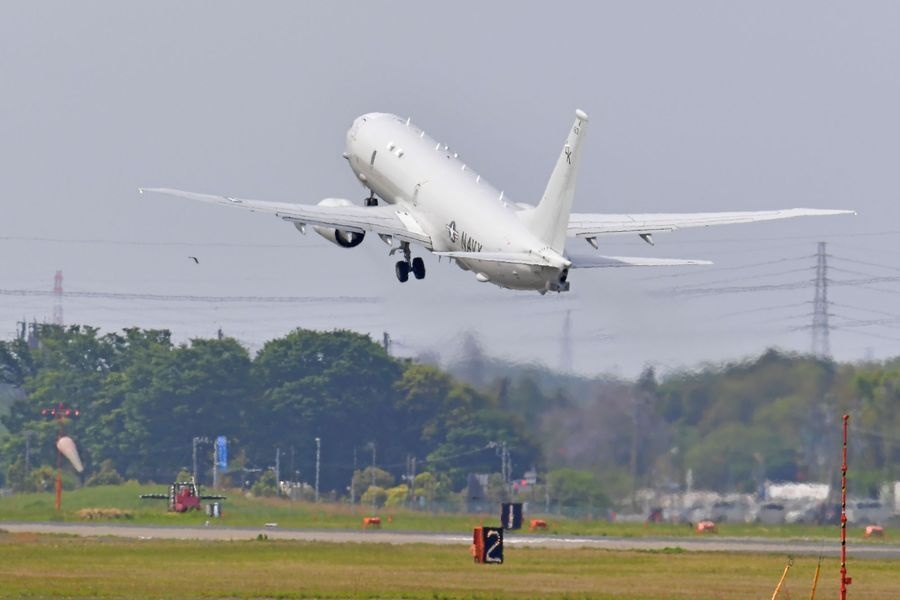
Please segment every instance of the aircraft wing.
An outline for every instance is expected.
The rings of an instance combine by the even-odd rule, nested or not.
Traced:
[[[344,231],[362,233],[368,231],[393,237],[399,240],[421,244],[430,250],[432,246],[431,239],[409,212],[399,207],[387,205],[372,207],[366,207],[351,205],[324,206],[265,201],[196,193],[166,188],[141,188],[139,193],[152,192],[204,202],[247,209],[247,210],[271,213],[284,220],[297,224],[334,228]]]
[[[571,213],[567,232],[569,236],[590,238],[605,234],[617,234],[634,233],[644,235],[692,227],[704,227],[716,225],[737,224],[806,216],[821,216],[845,214],[856,214],[855,211],[822,209],[793,208],[780,210],[696,213],[626,214],[605,214]]]

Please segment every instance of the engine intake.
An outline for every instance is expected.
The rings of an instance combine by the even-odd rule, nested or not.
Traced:
[[[352,248],[358,246],[363,240],[365,236],[365,232],[357,232],[347,231],[331,228],[319,227],[317,226],[313,229],[320,235],[331,242],[339,246],[346,248]]]
[[[346,248],[352,248],[361,244],[365,236],[365,232],[346,231],[338,229],[318,226],[313,227],[317,233],[334,244]],[[327,198],[320,201],[317,205],[328,207],[355,206],[352,202],[346,199],[336,198]]]

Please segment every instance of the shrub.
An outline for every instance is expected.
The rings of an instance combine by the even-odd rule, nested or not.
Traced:
[[[376,508],[383,507],[388,497],[388,493],[384,488],[377,486],[370,486],[361,497],[360,502],[363,505],[374,505]]]
[[[405,483],[386,490],[386,495],[385,506],[389,506],[396,507],[405,505],[409,495],[409,488]]]
[[[124,482],[122,476],[117,472],[111,459],[106,459],[101,464],[100,471],[89,477],[85,484],[87,486],[112,485],[119,485]]]
[[[270,470],[263,473],[250,489],[251,493],[255,496],[273,497],[278,495],[278,490],[276,477],[273,471]]]

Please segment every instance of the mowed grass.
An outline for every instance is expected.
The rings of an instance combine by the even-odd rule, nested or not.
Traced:
[[[338,529],[359,528],[364,516],[381,516],[384,529],[399,530],[468,533],[474,526],[498,523],[500,514],[472,514],[432,513],[399,508],[383,508],[373,511],[371,507],[324,503],[317,505],[307,502],[292,502],[286,499],[245,497],[239,490],[226,490],[222,519],[210,519],[210,526],[235,526],[260,527],[266,523],[277,523],[280,528],[311,528]],[[130,512],[132,518],[118,522],[146,525],[201,526],[208,520],[202,512],[179,514],[166,512],[164,500],[140,500],[140,493],[165,492],[165,486],[129,483],[119,486],[86,487],[64,492],[62,512],[56,513],[53,493],[18,494],[0,498],[0,528],[3,521],[58,521],[81,522],[78,511],[85,508],[114,508]],[[604,520],[574,519],[531,511],[525,518],[542,517],[550,524],[545,534],[624,537],[685,537],[698,535],[688,526],[669,524],[611,523]],[[719,525],[718,537],[759,537],[826,540],[837,543],[840,529],[836,526],[739,524],[725,523]],[[885,538],[863,540],[863,528],[850,526],[847,536],[855,543],[878,543],[895,541],[890,527]]]
[[[465,547],[455,546],[317,543],[276,541],[207,542],[89,538],[0,533],[0,597],[201,598],[477,598],[755,599],[770,598],[787,562],[786,556],[687,552],[674,548],[658,552],[616,552],[592,549],[507,548],[504,565],[474,565]],[[865,560],[850,564],[853,597],[872,599],[900,598],[900,564],[891,561]],[[786,580],[787,597],[808,598],[817,558],[797,558]],[[823,563],[817,598],[836,597],[839,562],[828,558]]]

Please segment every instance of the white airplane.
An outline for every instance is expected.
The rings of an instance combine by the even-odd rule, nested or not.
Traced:
[[[327,198],[314,205],[273,202],[194,193],[164,188],[143,188],[140,192],[156,192],[190,199],[272,213],[306,233],[307,226],[337,245],[348,249],[359,245],[367,232],[374,232],[391,247],[391,256],[399,250],[404,258],[395,264],[396,279],[406,283],[411,272],[417,280],[425,278],[425,266],[421,257],[412,258],[411,245],[417,244],[475,274],[475,279],[509,289],[568,292],[570,269],[631,266],[668,266],[712,264],[708,261],[610,256],[573,257],[566,254],[566,237],[581,237],[597,250],[599,236],[611,234],[635,234],[653,245],[652,234],[676,229],[810,216],[850,214],[854,211],[795,208],[763,211],[668,214],[603,214],[571,213],[576,179],[589,116],[576,109],[575,119],[540,202],[536,206],[515,202],[479,176],[453,152],[407,120],[387,113],[368,113],[357,118],[347,132],[344,156],[359,181],[370,191],[362,207],[342,198]]]

